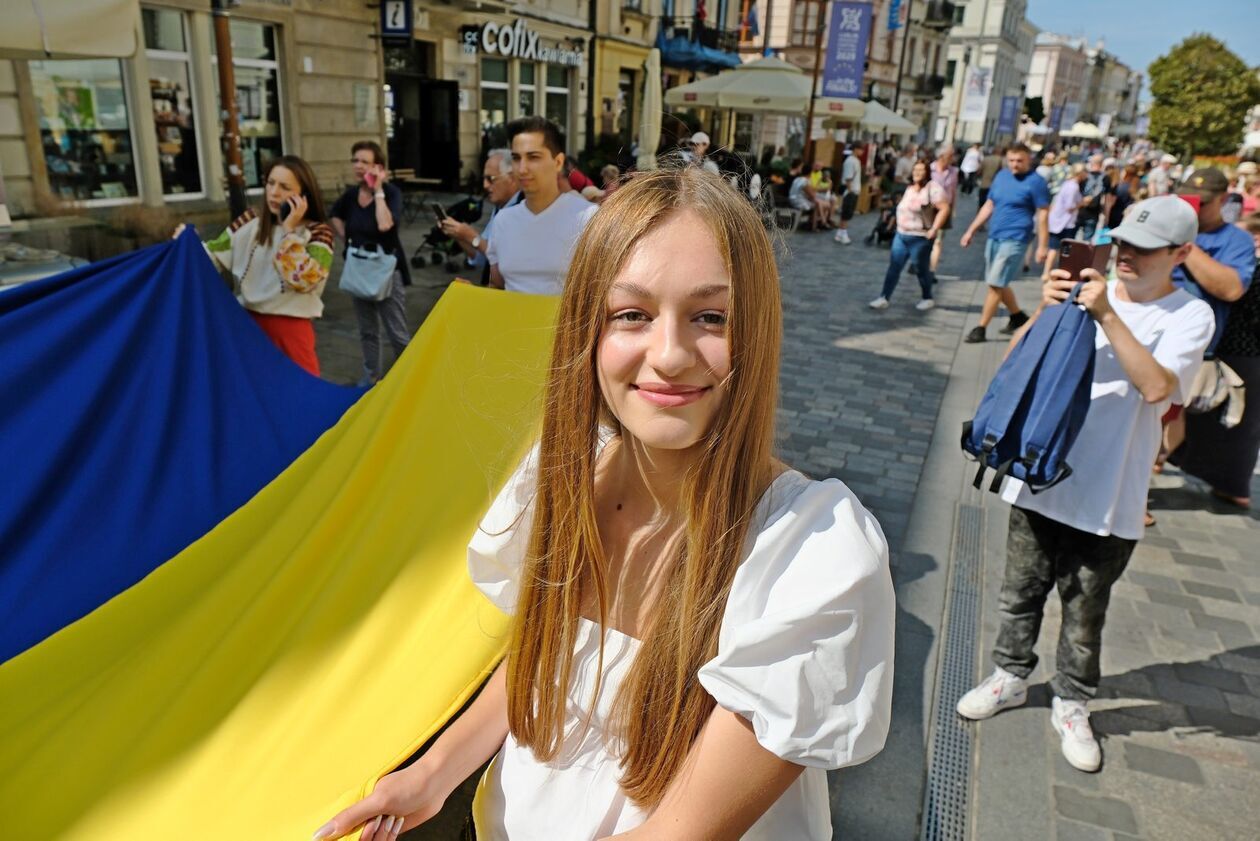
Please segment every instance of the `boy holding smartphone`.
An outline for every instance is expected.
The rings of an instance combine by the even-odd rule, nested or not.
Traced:
[[[1094,772],[1101,766],[1101,751],[1090,727],[1086,702],[1096,694],[1100,678],[1101,637],[1111,590],[1142,535],[1151,464],[1160,444],[1160,416],[1189,390],[1215,326],[1210,307],[1173,284],[1173,270],[1189,256],[1199,224],[1193,209],[1176,197],[1165,196],[1139,202],[1112,235],[1117,247],[1116,281],[1109,282],[1094,268],[1081,269],[1079,301],[1098,325],[1090,408],[1070,455],[1075,472],[1060,484],[1034,495],[1019,481],[1007,480],[1002,499],[1012,503],[1004,580],[999,604],[1000,626],[992,657],[997,667],[991,676],[960,699],[956,708],[961,716],[977,721],[1026,702],[1027,680],[1037,663],[1035,648],[1047,595],[1056,586],[1063,606],[1053,690],[1052,719],[1065,759],[1078,770]],[[1042,309],[1065,302],[1078,281],[1069,271],[1056,268],[1043,288]]]

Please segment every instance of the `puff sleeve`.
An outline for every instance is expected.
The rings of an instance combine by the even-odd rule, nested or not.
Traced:
[[[536,446],[516,469],[491,505],[468,544],[468,569],[473,583],[503,612],[510,614],[515,611],[519,587],[519,579],[528,545],[537,480],[537,450]]]
[[[886,541],[876,520],[838,479],[816,482],[794,474],[801,487],[792,499],[768,518],[734,580],[720,632],[718,654],[698,671],[700,682],[721,707],[750,719],[759,744],[781,758],[808,767],[833,769],[864,762],[882,749],[890,725],[895,608]]]

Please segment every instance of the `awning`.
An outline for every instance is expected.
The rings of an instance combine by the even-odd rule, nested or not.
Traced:
[[[671,67],[698,70],[711,70],[738,67],[741,63],[739,57],[735,54],[707,47],[684,37],[678,36],[666,39],[661,31],[657,37],[656,48],[660,50],[662,64]]]
[[[856,116],[852,111],[841,115],[831,114],[823,125],[832,128],[840,126],[857,124],[862,128],[873,131],[884,130],[894,134],[910,134],[919,130],[917,126],[889,109],[876,100],[857,101],[862,110],[856,110]],[[817,111],[816,105],[816,113],[827,114],[827,111]]]
[[[1076,122],[1070,129],[1061,132],[1062,135],[1068,137],[1076,137],[1086,139],[1099,139],[1103,137],[1103,133],[1098,126],[1092,123],[1083,122]]]
[[[639,170],[649,170],[657,168],[656,150],[659,145],[662,125],[661,62],[659,49],[651,49],[644,65],[644,90],[639,135],[639,149],[636,165]]]
[[[785,113],[804,116],[809,108],[811,79],[797,67],[778,58],[766,57],[744,64],[715,76],[670,89],[665,94],[665,103],[672,106],[713,107],[749,112]],[[816,97],[815,102],[815,115],[840,114],[848,115],[862,108],[861,101]]]
[[[139,8],[137,0],[14,0],[4,4],[3,24],[0,28],[0,59],[126,58],[133,56],[137,48],[136,36]]]

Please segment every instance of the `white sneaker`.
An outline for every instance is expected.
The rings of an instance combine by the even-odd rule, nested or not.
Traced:
[[[1089,715],[1084,702],[1062,699],[1056,696],[1052,701],[1052,724],[1061,737],[1061,750],[1068,763],[1078,770],[1089,772],[1097,772],[1101,764],[1101,751],[1089,722]]]
[[[959,715],[972,720],[986,719],[1005,709],[1023,705],[1027,699],[1027,682],[999,667],[979,685],[968,692],[958,701],[956,708]]]
[[[843,244],[851,244],[851,240],[849,235],[847,229],[838,229],[834,236],[834,241]]]
[[[884,296],[880,296],[869,303],[869,307],[873,309],[880,310],[887,309],[889,306],[889,302]]]
[[[916,310],[923,311],[927,311],[932,309],[935,307],[935,303],[934,299],[927,298],[929,299],[921,299],[915,306]]]

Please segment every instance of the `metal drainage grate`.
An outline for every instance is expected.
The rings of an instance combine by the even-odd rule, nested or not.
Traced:
[[[968,836],[968,809],[973,746],[972,729],[955,713],[956,702],[974,683],[985,513],[975,505],[959,504],[955,534],[953,568],[947,600],[946,616],[931,725],[932,741],[928,764],[920,841],[964,841]]]

